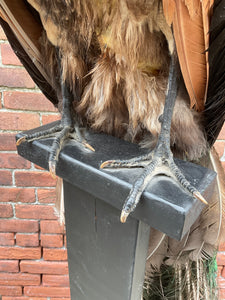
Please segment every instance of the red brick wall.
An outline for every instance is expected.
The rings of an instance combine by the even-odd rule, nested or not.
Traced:
[[[33,128],[54,121],[58,116],[56,110],[46,98],[41,94],[12,51],[2,31],[0,30],[0,150],[0,293],[3,297],[2,300],[24,300],[28,299],[39,300],[69,299],[69,288],[67,258],[64,227],[60,225],[54,212],[55,192],[55,182],[47,172],[18,156],[16,150],[14,134],[19,131]],[[218,257],[218,279],[221,289],[221,300],[225,298],[225,244],[220,246]],[[216,144],[216,148],[220,156],[224,154],[225,142],[225,126],[222,131]],[[222,163],[225,169],[225,162]]]
[[[49,101],[42,95],[20,63],[10,47],[1,29],[0,32],[0,294],[3,300],[24,300],[28,299],[39,300],[70,299],[66,243],[64,226],[60,224],[56,215],[54,202],[56,197],[55,187],[56,183],[47,172],[17,155],[15,143],[15,134],[20,131],[33,128],[50,122],[59,118],[57,111]]]

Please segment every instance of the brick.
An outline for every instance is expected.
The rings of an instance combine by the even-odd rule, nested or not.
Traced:
[[[219,140],[225,140],[225,123],[222,128],[218,137]]]
[[[67,239],[65,234],[64,239],[64,246],[67,247]]]
[[[16,247],[0,247],[0,259],[40,259],[41,257],[41,248],[39,247],[28,248]]]
[[[24,287],[24,294],[28,296],[33,296],[38,295],[48,297],[70,297],[70,289],[67,287],[41,287],[43,286],[38,287],[34,287],[30,286],[31,287]]]
[[[0,246],[13,246],[15,243],[14,237],[14,233],[0,233]]]
[[[218,250],[219,251],[225,251],[225,242],[224,242],[220,244]]]
[[[12,49],[10,45],[5,43],[6,44],[1,44],[1,50],[2,60],[2,64],[7,65],[18,65],[16,66],[22,65],[20,61]]]
[[[55,203],[56,199],[56,193],[55,189],[38,189],[37,192],[38,197],[38,201],[41,203]]]
[[[225,265],[225,254],[223,253],[218,253],[217,256],[217,264],[222,266]],[[225,272],[224,275],[221,276],[225,277]],[[225,270],[223,270],[222,273],[223,275],[223,273]]]
[[[0,68],[0,84],[1,86],[12,87],[16,87],[33,88],[36,86],[35,85],[33,81],[25,69],[19,68]]]
[[[8,168],[16,169],[14,168],[21,169],[27,169],[31,167],[31,163],[27,160],[26,160],[17,154],[15,153],[1,153],[0,156],[0,168],[5,168],[10,169]]]
[[[0,295],[3,296],[21,296],[22,294],[22,287],[16,286],[0,286]]]
[[[7,129],[14,130],[25,130],[32,129],[32,128],[40,126],[40,122],[38,113],[32,113],[26,112],[28,113],[18,112],[4,112],[0,111],[0,128],[3,130],[9,130]]]
[[[225,289],[225,278],[221,277],[217,278],[217,280],[219,288],[224,289]]]
[[[13,217],[13,209],[11,204],[0,204],[0,218],[8,218]]]
[[[0,185],[5,186],[3,185],[8,186],[12,185],[12,173],[10,171],[4,170],[0,170]]]
[[[39,228],[39,226],[38,221],[30,220],[17,220],[13,219],[9,220],[0,219],[0,232],[20,232],[31,233],[38,232]]]
[[[63,235],[51,235],[41,234],[41,246],[44,247],[52,247],[59,248],[63,247]]]
[[[56,121],[61,119],[61,115],[59,114],[56,114],[52,115],[42,115],[42,123],[43,125]]]
[[[16,185],[19,187],[20,186],[24,187],[29,186],[44,187],[48,186],[50,187],[54,187],[56,184],[56,180],[52,178],[50,174],[46,172],[41,172],[35,171],[29,172],[31,171],[16,171],[15,174]]]
[[[29,273],[34,274],[41,274],[68,275],[68,263],[66,262],[59,262],[39,261],[34,261],[24,260],[20,262],[20,268],[21,272]]]
[[[225,162],[222,162],[222,166],[224,170],[225,173]]]
[[[216,141],[214,145],[217,152],[220,158],[221,156],[222,158],[223,152],[224,154],[225,145],[225,141]]]
[[[19,272],[19,261],[17,260],[0,260],[0,272],[8,272],[12,273],[16,272],[15,273]]]
[[[15,205],[15,209],[16,215],[17,218],[28,219],[57,219],[57,217],[55,213],[55,209],[53,206],[41,205],[32,205],[26,204],[28,205],[24,205],[20,204],[22,205]]]
[[[18,246],[27,247],[35,247],[39,246],[39,235],[38,233],[32,234],[27,234],[17,233],[16,236],[16,243]]]
[[[221,276],[225,278],[225,268],[224,270],[225,266],[224,264],[224,266],[222,265],[223,266],[218,266],[218,268],[222,268],[221,272]],[[218,254],[217,253],[217,255],[218,255]]]
[[[25,188],[0,188],[0,202],[17,202],[28,203],[32,203],[36,201],[35,195],[35,191],[32,187],[31,189]]]
[[[6,91],[8,92],[3,92],[4,100],[4,107],[10,109],[32,110],[39,111],[48,111],[57,112],[57,110],[54,106],[42,93],[27,92],[9,91],[11,92]]]
[[[15,135],[14,133],[0,133],[0,150],[3,151],[14,151],[16,150],[16,146]]]
[[[220,276],[221,276],[223,267],[221,266],[217,266],[217,277]]]
[[[0,40],[7,40],[7,38],[1,26],[0,27]]]
[[[63,298],[65,297],[61,298],[52,298],[51,296],[51,300],[71,300],[71,298]],[[3,300],[4,300],[4,299],[3,298]]]
[[[50,233],[61,234],[65,232],[65,226],[58,221],[50,221],[44,220],[40,222],[40,226],[42,234],[43,233]]]
[[[37,286],[35,285],[40,285],[40,275],[38,274],[34,274],[16,273],[0,273],[0,285],[4,285],[11,286],[11,285],[15,286],[19,285],[23,286],[30,285]]]
[[[51,261],[67,261],[68,257],[67,256],[67,250],[65,249],[58,249],[44,248],[43,251],[43,256],[44,260]]]
[[[3,297],[2,300],[48,300],[48,298],[38,297],[26,298],[28,297]],[[56,299],[60,300],[59,298]]]
[[[217,299],[221,300],[224,300],[225,298],[225,289],[219,289],[219,298]]]
[[[43,286],[48,286],[69,287],[69,276],[67,275],[43,275],[42,280]]]

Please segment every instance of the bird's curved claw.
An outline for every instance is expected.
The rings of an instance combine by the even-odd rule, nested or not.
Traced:
[[[20,146],[19,145],[27,140],[27,136],[22,136],[24,137],[19,138],[16,143],[16,146]]]
[[[122,210],[120,218],[121,223],[125,223],[127,219],[128,215],[129,217],[129,212],[127,212],[124,210]]]
[[[95,149],[89,144],[85,141],[82,142],[82,143],[84,147],[92,151],[93,152],[95,152]]]
[[[111,167],[111,165],[116,161],[114,160],[109,160],[104,162],[100,165],[100,169],[107,168],[107,167]]]
[[[144,167],[143,173],[138,177],[131,190],[125,202],[121,213],[120,220],[123,223],[125,223],[130,213],[134,211],[136,207],[140,200],[142,194],[144,190],[153,177],[159,174],[164,174],[172,178],[176,181],[189,193],[202,202],[206,205],[208,204],[207,202],[198,190],[193,186],[186,179],[180,170],[174,162],[173,157],[171,152],[165,153],[163,154],[156,151],[152,154],[147,155],[127,160],[110,160],[106,161],[101,164],[100,168],[119,168]],[[152,158],[148,162],[146,160]]]
[[[56,180],[56,161],[49,161],[49,170],[50,174],[54,180],[55,178]]]
[[[208,203],[205,199],[201,194],[201,193],[197,191],[193,193],[193,196],[197,199],[204,203],[204,204],[208,205]]]

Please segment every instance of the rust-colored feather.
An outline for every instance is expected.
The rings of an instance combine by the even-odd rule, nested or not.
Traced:
[[[164,14],[169,25],[173,24],[173,30],[181,69],[185,83],[190,99],[190,106],[200,111],[204,108],[208,78],[208,59],[206,51],[208,47],[209,18],[212,1],[208,0],[164,0],[163,2]]]
[[[169,26],[171,25],[174,19],[175,8],[176,8],[175,4],[175,0],[163,0],[163,9],[166,20]]]

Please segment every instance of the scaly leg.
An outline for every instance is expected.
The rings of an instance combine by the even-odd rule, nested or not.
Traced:
[[[73,95],[65,81],[64,83],[61,77],[61,86],[63,102],[63,108],[61,122],[60,124],[55,126],[50,129],[45,130],[35,133],[31,134],[27,134],[22,137],[17,141],[17,145],[18,145],[25,141],[30,142],[38,139],[50,137],[50,136],[54,136],[54,138],[49,157],[49,170],[52,176],[55,177],[56,171],[56,166],[58,159],[59,153],[64,143],[68,138],[72,138],[83,145],[85,147],[93,151],[95,151],[83,138],[79,128],[77,117],[74,112],[73,115],[72,103],[74,99]],[[61,75],[61,59],[58,51],[58,60],[60,72]]]
[[[161,123],[161,130],[156,147],[149,154],[128,160],[112,160],[104,162],[100,167],[103,168],[117,168],[121,167],[125,168],[140,167],[144,167],[144,171],[136,181],[133,186],[124,204],[121,214],[121,222],[125,223],[129,214],[135,209],[146,186],[155,175],[160,174],[164,174],[171,177],[178,182],[185,190],[204,203],[207,204],[206,200],[203,197],[186,179],[174,162],[172,153],[170,147],[170,132],[172,116],[177,94],[177,78],[176,61],[177,59],[175,51],[171,57],[171,59],[168,82],[168,89],[166,97],[163,115],[159,119]]]

